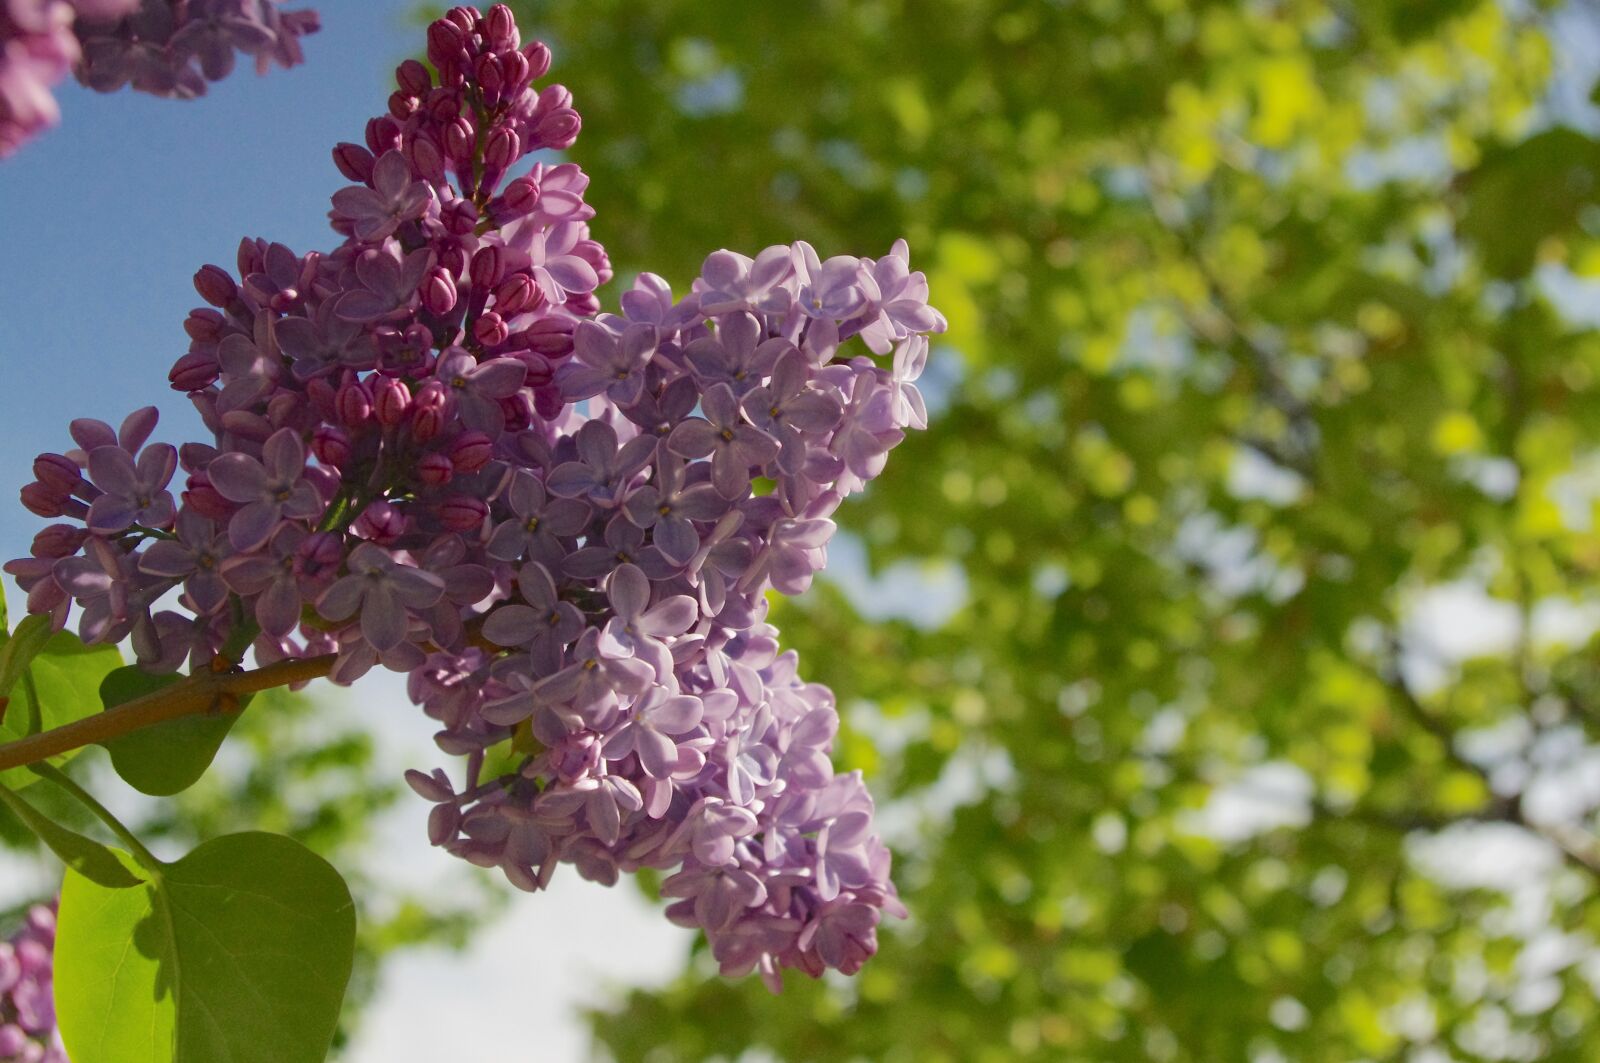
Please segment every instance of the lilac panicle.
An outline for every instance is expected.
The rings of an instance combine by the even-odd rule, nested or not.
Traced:
[[[601,883],[646,866],[668,873],[669,918],[704,930],[723,971],[778,981],[781,969],[854,971],[874,951],[881,917],[902,914],[862,779],[836,773],[830,755],[839,720],[832,692],[804,680],[767,619],[768,593],[801,594],[825,563],[836,507],[882,469],[888,452],[927,417],[916,383],[928,356],[926,334],[944,329],[901,242],[884,259],[820,258],[803,242],[746,255],[717,250],[685,293],[644,272],[609,314],[594,293],[613,273],[588,224],[587,179],[575,164],[517,166],[528,153],[569,147],[581,124],[567,90],[546,83],[548,49],[519,39],[509,9],[454,8],[428,29],[428,65],[403,62],[386,112],[333,154],[347,185],[332,194],[334,248],[302,254],[262,239],[241,242],[234,272],[207,265],[194,278],[205,305],[185,323],[191,343],[168,379],[196,405],[212,439],[177,449],[148,443],[155,412],[142,409],[120,427],[74,421],[72,451],[39,456],[23,504],[50,521],[28,556],[6,564],[28,595],[29,607],[99,643],[129,639],[147,670],[207,667],[222,644],[251,639],[258,662],[332,654],[332,681],[347,684],[378,665],[404,673],[445,754],[467,758],[461,775],[412,773],[412,787],[430,803],[429,841],[533,891],[565,863]],[[219,0],[182,43],[203,71],[221,71],[226,47],[264,46],[256,30],[229,23]]]

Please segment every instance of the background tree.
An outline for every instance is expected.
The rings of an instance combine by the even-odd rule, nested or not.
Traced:
[[[1278,0],[1269,3],[818,0],[789,4],[523,2],[585,110],[597,229],[620,267],[649,265],[683,285],[708,245],[750,252],[801,233],[832,254],[910,237],[952,327],[934,360],[947,375],[933,431],[909,440],[900,471],[842,512],[877,567],[934,562],[960,575],[965,605],[871,624],[840,590],[782,606],[784,632],[846,703],[845,759],[907,815],[896,873],[914,917],[854,984],[792,982],[784,997],[714,979],[700,962],[668,990],[636,993],[595,1020],[596,1036],[622,1060],[701,1060],[759,1046],[787,1060],[1594,1059],[1600,1047],[1594,991],[1600,855],[1594,836],[1600,688],[1591,617],[1600,553],[1593,512],[1600,344],[1572,294],[1600,263],[1599,148],[1570,60],[1595,33],[1592,8],[1489,0]],[[1454,653],[1468,627],[1504,636]]]

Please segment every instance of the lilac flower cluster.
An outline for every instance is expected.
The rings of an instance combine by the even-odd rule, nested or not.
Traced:
[[[118,429],[87,419],[71,425],[77,450],[40,456],[22,501],[54,524],[37,536],[31,557],[8,563],[35,610],[64,624],[75,604],[86,641],[130,640],[146,668],[172,670],[252,645],[259,662],[331,653],[331,679],[347,684],[377,665],[408,674],[411,697],[440,724],[439,747],[466,760],[464,778],[410,772],[411,785],[432,803],[431,841],[534,891],[564,862],[605,883],[634,868],[678,869],[664,884],[673,920],[704,929],[725,972],[856,970],[873,951],[880,913],[901,911],[861,777],[836,774],[829,755],[838,720],[831,692],[803,681],[767,619],[767,591],[800,594],[824,564],[836,507],[882,470],[888,451],[927,420],[917,385],[932,333],[945,329],[901,241],[882,259],[821,258],[804,242],[748,256],[718,250],[681,299],[657,276],[643,273],[608,314],[594,293],[613,271],[589,232],[582,171],[525,157],[573,143],[581,123],[565,88],[533,85],[550,67],[544,44],[522,44],[508,8],[490,9],[455,8],[428,29],[428,66],[403,62],[387,112],[333,156],[351,185],[332,196],[331,224],[346,240],[326,254],[245,240],[236,277],[209,265],[195,276],[207,306],[189,317],[190,348],[169,374],[215,433],[212,444],[148,444],[155,411],[137,411]],[[157,604],[176,589],[183,613]]]
[[[0,1063],[66,1063],[67,1059],[56,1030],[52,980],[56,920],[54,905],[35,905],[27,914],[24,926],[9,940],[0,942]]]
[[[187,98],[204,94],[207,80],[218,80],[231,73],[238,53],[253,56],[260,73],[276,62],[288,68],[303,60],[299,39],[320,27],[314,11],[279,11],[276,0],[0,0],[0,159],[10,155],[24,143],[59,120],[59,110],[51,90],[73,69],[82,83],[104,93],[127,86],[156,95]]]

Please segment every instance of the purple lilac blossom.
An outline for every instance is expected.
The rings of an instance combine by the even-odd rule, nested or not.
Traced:
[[[944,329],[900,242],[885,259],[819,258],[807,244],[712,254],[682,297],[644,272],[610,314],[593,294],[613,270],[588,228],[587,178],[569,162],[506,179],[522,155],[571,146],[581,124],[565,89],[547,84],[548,48],[521,41],[509,9],[455,8],[428,28],[428,60],[401,63],[387,111],[333,155],[349,186],[334,193],[330,222],[342,243],[304,256],[264,239],[241,242],[234,275],[208,265],[194,279],[205,302],[185,324],[192,343],[168,379],[196,405],[213,439],[178,449],[147,443],[155,413],[139,410],[121,427],[74,421],[72,451],[40,455],[22,501],[50,521],[27,557],[6,564],[38,611],[64,626],[75,607],[86,640],[131,642],[146,670],[202,667],[228,639],[251,638],[258,662],[333,654],[332,681],[349,684],[375,666],[407,673],[410,696],[439,727],[435,742],[463,768],[407,776],[432,809],[429,841],[530,891],[544,887],[561,863],[600,883],[647,866],[667,873],[668,918],[703,930],[724,972],[778,983],[782,969],[855,971],[875,949],[879,919],[902,913],[862,779],[834,771],[835,696],[804,679],[767,618],[769,592],[801,594],[825,563],[835,508],[882,469],[888,451],[927,418],[915,383],[927,359],[926,333]],[[254,38],[217,22],[189,46],[220,68],[220,42]],[[177,461],[182,503],[166,494]]]
[[[28,910],[24,924],[9,940],[0,941],[0,1063],[68,1063],[56,1026],[53,992],[53,954],[56,925],[54,902],[35,906]]]
[[[12,154],[26,141],[59,121],[59,110],[51,90],[72,70],[86,86],[108,93],[127,85],[157,95],[185,98],[204,94],[206,82],[220,80],[232,71],[237,53],[253,56],[261,73],[274,63],[288,67],[303,61],[298,38],[319,28],[318,16],[312,11],[280,12],[276,0],[0,0],[0,159]]]

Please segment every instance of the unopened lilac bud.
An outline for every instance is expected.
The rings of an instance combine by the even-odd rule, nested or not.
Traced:
[[[411,434],[418,443],[426,443],[439,436],[445,425],[448,396],[444,385],[436,379],[429,381],[420,388],[414,400],[411,415]]]
[[[415,98],[397,91],[389,96],[387,105],[390,115],[400,122],[404,122],[417,110],[418,102]]]
[[[329,425],[321,425],[313,433],[311,450],[313,454],[322,464],[336,468],[343,468],[352,456],[353,451],[350,438],[342,429]]]
[[[234,508],[211,484],[207,475],[202,470],[188,476],[186,489],[183,493],[184,504],[204,516],[214,520],[225,520],[231,516]]]
[[[442,19],[431,24],[427,32],[427,57],[440,69],[467,56],[466,48],[467,34],[459,25],[447,19]]]
[[[462,199],[455,201],[441,211],[441,218],[447,230],[454,235],[465,236],[475,231],[479,220],[478,210],[470,200]],[[459,268],[451,271],[459,274]],[[451,249],[459,252],[459,247]]]
[[[365,137],[368,147],[375,157],[380,156],[388,151],[398,149],[401,145],[401,130],[393,119],[386,115],[373,118],[367,123]]]
[[[450,313],[456,306],[458,294],[454,280],[448,272],[436,266],[426,276],[421,287],[420,294],[424,306],[429,312],[441,317]]]
[[[474,6],[458,5],[446,12],[444,19],[454,23],[462,32],[464,42],[475,32],[481,16],[479,12]]]
[[[169,381],[174,389],[187,392],[198,391],[208,387],[218,379],[220,371],[215,355],[200,351],[191,351],[178,359],[169,373]]]
[[[462,107],[462,96],[458,90],[441,86],[430,93],[426,101],[425,110],[428,117],[434,125],[443,127],[460,115]]]
[[[240,243],[236,256],[237,273],[243,278],[255,273],[264,271],[264,243],[244,237]]]
[[[480,527],[488,514],[488,506],[484,501],[475,497],[462,495],[453,496],[438,506],[437,512],[440,522],[448,530],[459,532],[470,532]]]
[[[343,561],[343,536],[335,532],[318,532],[305,539],[296,550],[295,561],[297,574],[316,582],[323,582],[335,576]]]
[[[360,145],[348,142],[340,142],[334,149],[332,155],[336,166],[342,175],[352,181],[363,184],[370,182],[375,161],[372,153]]]
[[[518,272],[503,280],[496,288],[494,294],[495,306],[500,315],[508,317],[519,313],[526,309],[535,309],[543,294],[528,274]]]
[[[474,75],[487,105],[493,106],[501,100],[505,85],[502,69],[496,55],[486,52],[478,57],[474,65]]]
[[[465,253],[461,246],[455,242],[439,250],[437,261],[439,267],[445,269],[453,278],[459,278],[465,273],[467,260]]]
[[[215,307],[226,308],[237,296],[237,287],[231,276],[219,266],[207,264],[194,274],[194,285],[201,297]]]
[[[21,503],[32,513],[43,518],[49,519],[67,515],[67,505],[71,500],[68,495],[38,481],[34,481],[25,485],[20,492]]]
[[[514,180],[507,185],[501,197],[501,209],[507,217],[513,218],[526,215],[537,208],[540,195],[540,184],[530,176],[523,176]]]
[[[339,421],[352,428],[361,427],[373,414],[373,402],[365,384],[352,376],[339,387],[335,402]]]
[[[489,311],[481,315],[473,325],[473,337],[485,348],[497,347],[505,342],[509,335],[509,329],[499,312]]]
[[[520,91],[528,83],[530,66],[526,57],[520,50],[504,53],[499,57],[504,79],[504,93],[509,96]]]
[[[217,311],[207,308],[195,308],[185,321],[184,327],[187,334],[193,339],[202,343],[216,343],[221,339],[225,325],[225,318]]]
[[[493,440],[485,433],[478,431],[469,431],[463,433],[453,441],[448,452],[454,468],[464,473],[475,472],[487,464],[493,455]]]
[[[396,81],[401,90],[414,97],[421,98],[431,91],[433,84],[431,75],[426,66],[416,59],[407,59],[398,66],[396,72]]]
[[[387,501],[377,500],[368,505],[352,526],[352,530],[359,536],[380,545],[392,544],[405,534],[406,518],[399,509]]]
[[[79,551],[90,534],[84,529],[65,524],[51,524],[38,532],[33,539],[31,550],[32,556],[48,559],[58,559],[71,556]]]
[[[487,165],[501,171],[510,167],[522,155],[521,142],[515,131],[507,127],[501,126],[492,130],[486,141],[484,151],[484,160]]]
[[[34,477],[54,490],[64,494],[70,494],[84,485],[80,467],[65,455],[53,453],[41,453],[33,462],[32,469]]]
[[[491,7],[484,21],[484,34],[491,46],[498,51],[515,50],[520,46],[520,37],[514,15],[508,6],[501,2]]]
[[[541,41],[533,41],[522,48],[521,52],[528,62],[529,66],[529,80],[536,80],[544,76],[549,70],[551,63],[551,53],[547,46]]]
[[[444,181],[446,170],[445,159],[437,144],[430,138],[418,135],[409,139],[404,150],[407,159],[414,171],[425,180],[436,183]]]
[[[472,160],[475,149],[475,135],[472,127],[466,118],[458,116],[444,127],[443,144],[446,155],[450,162],[458,167]]]
[[[454,466],[450,459],[443,454],[435,452],[426,455],[418,461],[415,468],[417,479],[426,485],[434,487],[442,486],[450,482],[454,474]]]
[[[543,115],[538,121],[534,129],[535,141],[542,147],[557,150],[563,150],[571,146],[576,140],[581,128],[581,119],[577,111],[571,108],[560,108]]]
[[[476,251],[471,259],[470,275],[472,283],[475,287],[482,289],[491,289],[501,280],[503,269],[503,256],[499,245],[489,244]]]
[[[549,383],[554,377],[554,368],[543,356],[525,349],[512,351],[509,356],[514,357],[525,366],[524,387],[529,388],[537,388]],[[523,334],[519,333],[516,338],[518,342],[522,342]]]
[[[573,321],[556,318],[547,318],[536,322],[522,333],[522,343],[525,348],[550,359],[562,358],[573,352]]]
[[[412,397],[409,389],[403,381],[391,378],[385,380],[377,386],[373,399],[373,410],[379,423],[385,427],[395,427],[404,422],[412,402]]]

